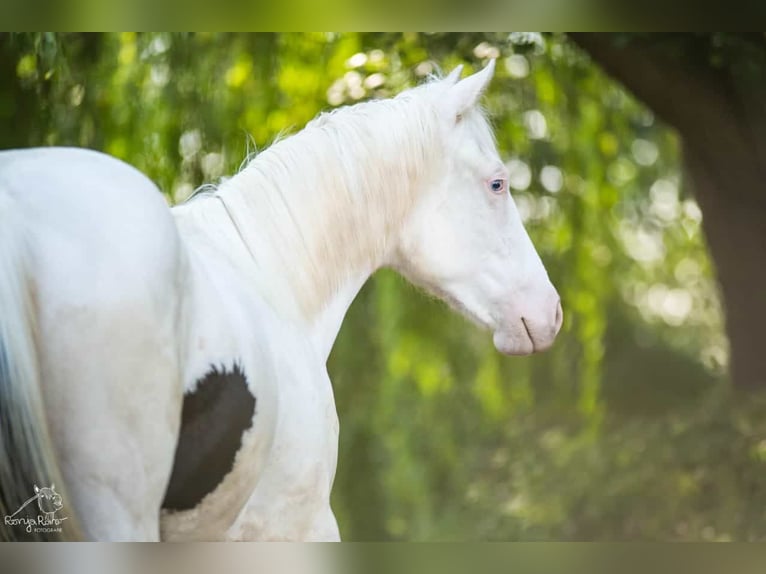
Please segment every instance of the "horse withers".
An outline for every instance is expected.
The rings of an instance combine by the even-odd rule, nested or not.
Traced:
[[[483,70],[460,81],[460,69],[390,99],[367,102],[320,115],[301,131],[261,152],[233,177],[170,210],[154,185],[134,168],[100,153],[76,149],[33,149],[0,154],[0,512],[22,501],[32,481],[55,482],[71,509],[67,536],[112,540],[332,540],[340,538],[329,501],[337,460],[338,420],[325,363],[348,307],[365,281],[380,267],[391,267],[491,332],[498,351],[523,355],[550,347],[563,321],[559,298],[527,234],[508,191],[508,173],[496,150],[493,134],[477,102],[493,75],[494,61]]]

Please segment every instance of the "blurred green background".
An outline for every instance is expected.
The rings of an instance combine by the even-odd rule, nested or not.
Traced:
[[[103,150],[136,165],[158,184],[171,204],[186,199],[196,187],[235,172],[249,150],[266,146],[278,135],[296,131],[321,110],[394,94],[460,62],[475,71],[491,57],[500,58],[496,77],[485,99],[503,157],[509,162],[511,192],[564,303],[565,323],[555,347],[543,355],[521,358],[502,357],[493,348],[491,338],[388,272],[380,272],[366,286],[350,310],[330,360],[341,424],[340,458],[333,503],[346,540],[766,539],[766,399],[756,390],[736,392],[727,374],[730,354],[713,267],[702,230],[702,212],[685,182],[680,136],[606,74],[568,36],[529,34],[121,34],[4,34],[0,36],[0,148],[40,145],[77,145]]]

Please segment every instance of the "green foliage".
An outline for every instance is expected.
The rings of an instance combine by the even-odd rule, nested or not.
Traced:
[[[510,169],[512,193],[564,303],[565,325],[555,348],[540,357],[506,358],[495,353],[489,337],[386,271],[377,274],[352,306],[330,361],[341,422],[341,450],[334,504],[346,539],[484,539],[763,538],[766,534],[764,467],[766,455],[765,403],[729,397],[722,376],[728,357],[711,267],[701,234],[699,208],[683,191],[677,138],[644,108],[608,79],[562,37],[527,34],[406,34],[223,35],[219,34],[21,35],[0,37],[0,146],[79,145],[105,150],[137,166],[157,182],[171,203],[185,199],[196,187],[236,171],[246,153],[300,127],[322,109],[393,94],[459,62],[475,71],[490,57],[500,57],[497,76],[485,102]]]

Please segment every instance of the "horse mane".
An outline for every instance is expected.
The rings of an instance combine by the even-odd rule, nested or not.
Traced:
[[[250,253],[263,254],[263,245],[268,245],[273,261],[284,262],[281,271],[287,274],[305,315],[314,316],[319,304],[357,269],[379,266],[390,247],[390,240],[401,226],[415,199],[439,166],[445,144],[435,103],[441,88],[438,81],[432,80],[389,99],[368,101],[322,113],[297,133],[282,138],[250,158],[238,173],[201,193],[223,198]],[[478,118],[486,126],[483,114],[479,112],[463,119],[466,123]]]

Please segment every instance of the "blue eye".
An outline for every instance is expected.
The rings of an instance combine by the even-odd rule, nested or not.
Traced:
[[[501,179],[494,179],[489,182],[489,186],[492,191],[496,193],[502,193],[505,189],[505,180]]]

